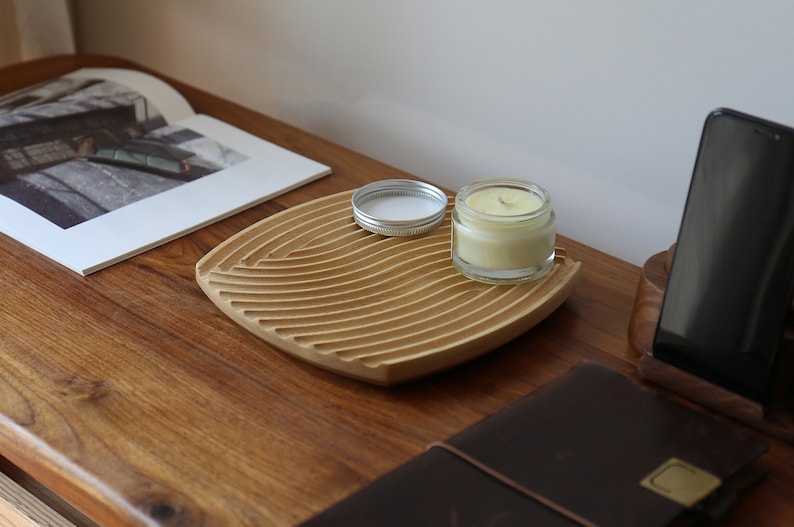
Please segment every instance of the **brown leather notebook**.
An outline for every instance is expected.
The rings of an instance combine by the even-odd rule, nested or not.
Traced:
[[[602,365],[584,361],[553,381],[444,442],[430,445],[427,451],[304,523],[302,527],[353,526],[560,526],[647,527],[667,525],[697,525],[721,516],[742,492],[762,479],[764,473],[751,464],[766,451],[768,446],[747,431],[684,406],[636,384]]]

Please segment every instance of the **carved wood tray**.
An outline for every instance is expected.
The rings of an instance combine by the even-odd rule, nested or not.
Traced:
[[[488,285],[465,278],[452,267],[450,259],[451,200],[442,226],[427,234],[410,237],[388,237],[367,232],[354,223],[351,205],[352,191],[331,195],[277,213],[227,239],[203,257],[196,265],[196,278],[201,288],[217,307],[243,327],[273,346],[313,364],[339,374],[380,385],[396,385],[457,365],[486,353],[529,330],[561,305],[572,291],[580,271],[580,263],[572,261],[559,247],[551,273],[536,282],[512,285]]]

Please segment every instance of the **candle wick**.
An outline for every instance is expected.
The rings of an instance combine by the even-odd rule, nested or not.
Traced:
[[[506,203],[504,199],[503,199],[501,195],[497,196],[498,201],[501,205],[505,205]]]

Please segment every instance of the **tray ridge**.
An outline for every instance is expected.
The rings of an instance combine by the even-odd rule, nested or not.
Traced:
[[[353,191],[345,191],[302,204],[264,219],[219,244],[196,264],[196,281],[214,304],[241,326],[281,350],[323,368],[364,381],[389,386],[399,384],[454,366],[488,352],[525,332],[554,311],[572,292],[581,267],[558,248],[552,272],[536,282],[511,285],[489,285],[470,280],[455,272],[449,258],[452,200],[442,225],[428,234],[411,237],[387,237],[367,232],[354,223],[350,201]]]

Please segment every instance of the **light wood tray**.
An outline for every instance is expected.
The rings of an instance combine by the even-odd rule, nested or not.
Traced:
[[[450,258],[451,202],[442,226],[427,234],[413,237],[387,237],[366,232],[353,222],[351,203],[352,192],[342,192],[285,210],[263,220],[229,238],[207,254],[196,265],[196,279],[205,293],[222,311],[246,329],[277,348],[327,370],[375,384],[392,386],[454,366],[486,353],[529,330],[561,305],[573,290],[581,265],[573,261],[559,248],[551,273],[536,282],[513,285],[488,285],[465,278],[452,267]]]

